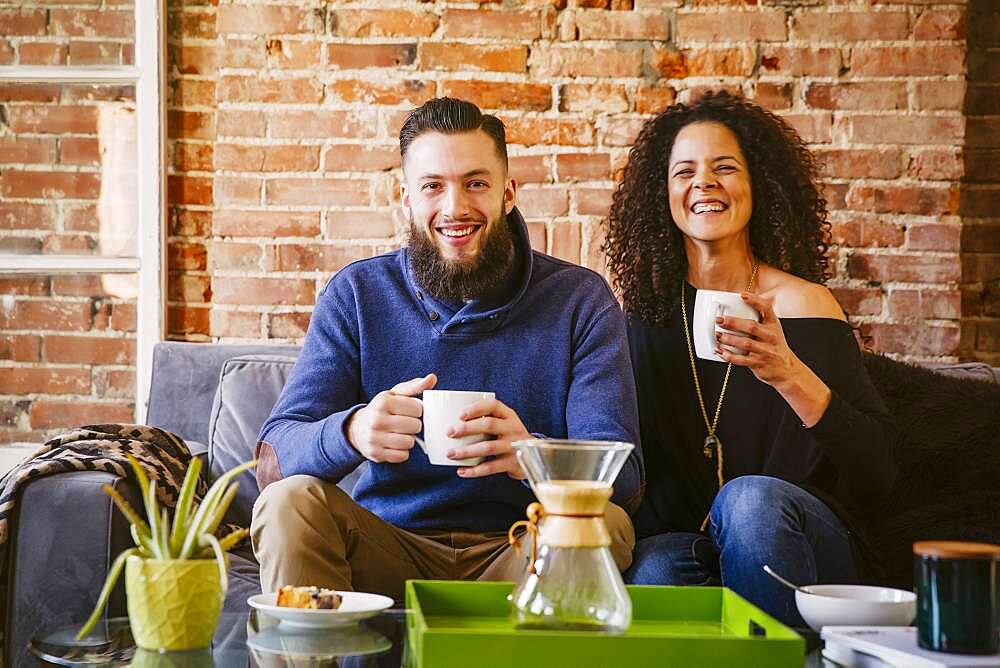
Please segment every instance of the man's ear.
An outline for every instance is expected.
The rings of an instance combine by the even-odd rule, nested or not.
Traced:
[[[409,191],[404,179],[400,184],[400,189],[401,203],[404,208],[408,211],[410,210],[410,204]]]
[[[504,196],[504,210],[505,214],[509,214],[516,205],[516,198],[517,184],[515,180],[509,177],[505,185]]]

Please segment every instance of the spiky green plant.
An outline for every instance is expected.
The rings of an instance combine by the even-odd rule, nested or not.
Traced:
[[[220,539],[214,536],[240,485],[232,479],[256,465],[256,460],[239,465],[219,477],[210,488],[200,504],[194,505],[194,494],[202,466],[200,458],[193,458],[184,478],[171,526],[168,509],[159,507],[156,496],[156,481],[150,482],[139,462],[129,453],[128,459],[138,481],[145,511],[145,519],[115,490],[106,484],[102,488],[131,523],[130,532],[137,547],[124,550],[112,564],[96,605],[90,617],[77,635],[78,641],[86,636],[98,622],[129,555],[136,555],[143,558],[160,560],[215,559],[218,565],[220,582],[224,595],[227,587],[226,566],[224,553],[241,541],[248,533],[247,529],[234,530]]]

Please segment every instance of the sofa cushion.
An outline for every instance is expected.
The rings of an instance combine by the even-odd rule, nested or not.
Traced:
[[[210,477],[214,479],[238,464],[252,459],[259,432],[277,400],[296,361],[294,357],[275,355],[246,355],[231,358],[223,364],[209,422],[209,457]],[[258,493],[255,475],[251,470],[239,476],[240,486],[237,497],[228,514],[228,520],[243,526],[249,526],[252,507]]]
[[[888,583],[908,589],[912,582],[912,542],[925,539],[1000,542],[1000,489],[995,482],[1000,479],[1000,384],[966,377],[957,377],[891,360],[885,357],[865,354],[865,363],[873,382],[893,416],[897,431],[895,453],[899,470],[890,497],[880,508],[873,534],[888,576]]]

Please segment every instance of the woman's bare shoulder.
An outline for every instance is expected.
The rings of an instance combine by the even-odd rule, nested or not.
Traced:
[[[761,281],[762,295],[772,299],[775,313],[779,318],[829,318],[845,321],[846,317],[840,305],[826,286],[806,280],[773,268],[768,268],[766,279]]]

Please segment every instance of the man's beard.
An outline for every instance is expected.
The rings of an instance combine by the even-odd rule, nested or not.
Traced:
[[[419,229],[411,217],[407,241],[411,265],[416,281],[434,297],[447,302],[456,303],[493,296],[503,290],[518,267],[516,246],[506,216],[502,214],[499,218],[488,225],[482,232],[486,237],[478,254],[470,261],[463,262],[444,258],[434,240],[423,230]]]

